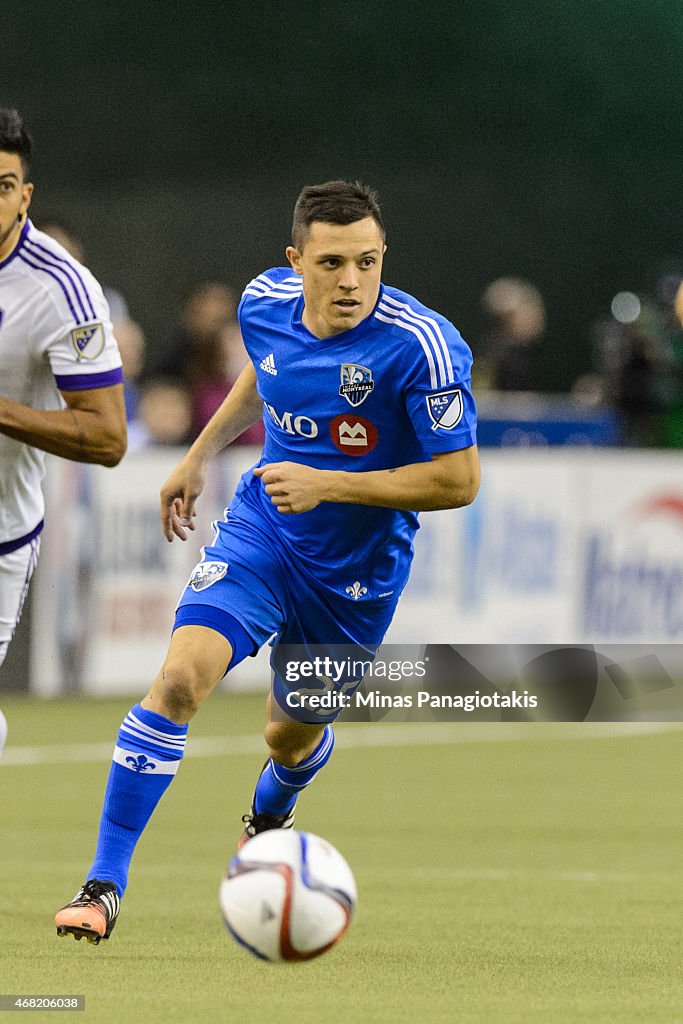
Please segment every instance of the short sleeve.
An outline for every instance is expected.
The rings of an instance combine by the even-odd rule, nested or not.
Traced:
[[[47,290],[31,324],[35,348],[47,358],[57,386],[62,391],[86,390],[110,386],[123,382],[122,363],[110,318],[108,305],[99,284],[86,268],[79,266],[73,269],[70,280],[73,284],[70,293],[71,300],[68,304]]]
[[[472,357],[471,351],[454,326],[441,317],[431,319],[427,329],[421,323],[419,334],[420,346],[410,346],[411,363],[407,368],[404,389],[406,406],[416,434],[424,449],[430,453],[442,453],[464,449],[476,445],[476,408],[471,389],[471,375]]]

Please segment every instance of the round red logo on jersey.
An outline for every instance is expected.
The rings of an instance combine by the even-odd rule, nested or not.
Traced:
[[[351,414],[343,414],[334,418],[330,424],[330,434],[337,449],[346,454],[354,456],[361,456],[373,450],[377,443],[379,435],[377,427],[367,419]]]

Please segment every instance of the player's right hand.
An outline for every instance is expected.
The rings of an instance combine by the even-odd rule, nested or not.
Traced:
[[[206,471],[205,465],[184,459],[167,479],[160,492],[160,510],[162,530],[167,540],[171,543],[175,536],[184,541],[188,538],[187,530],[194,530],[196,513],[195,504],[196,499],[202,491],[205,483]]]

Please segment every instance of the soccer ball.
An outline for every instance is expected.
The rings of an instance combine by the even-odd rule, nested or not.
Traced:
[[[318,836],[289,829],[275,829],[261,833],[248,841],[231,861],[220,887],[220,906],[225,924],[237,942],[257,957],[272,962],[309,960],[327,951],[343,937],[349,925],[357,900],[355,880],[347,862],[333,846]]]

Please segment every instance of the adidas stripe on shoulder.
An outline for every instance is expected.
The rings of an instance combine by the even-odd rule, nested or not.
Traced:
[[[243,295],[250,295],[261,298],[288,300],[299,297],[302,292],[302,279],[295,275],[289,276],[280,281],[274,281],[265,274],[260,274],[246,286]]]
[[[412,334],[420,344],[427,360],[432,388],[443,387],[454,383],[455,379],[449,348],[441,326],[436,318],[417,312],[409,303],[400,301],[384,292],[374,316],[385,323],[394,325]]]

